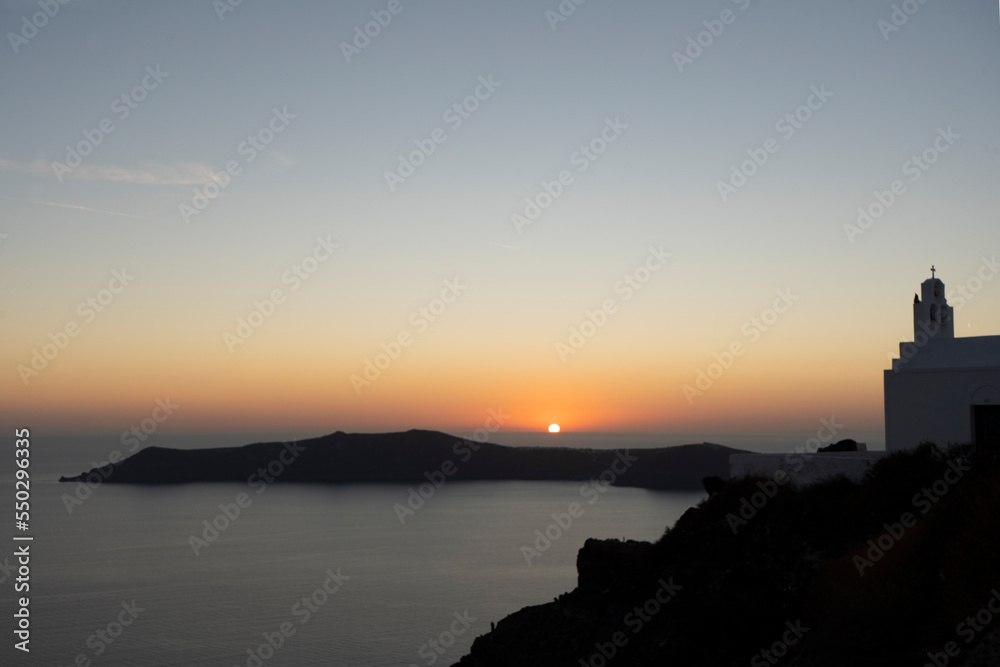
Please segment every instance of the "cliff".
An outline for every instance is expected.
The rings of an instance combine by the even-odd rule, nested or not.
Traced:
[[[844,666],[1000,665],[1000,513],[1000,470],[996,453],[955,447],[944,453],[929,444],[914,451],[891,455],[875,465],[861,483],[839,479],[799,489],[761,478],[737,479],[682,516],[657,543],[588,540],[577,556],[578,587],[551,603],[525,608],[500,621],[492,632],[477,638],[459,667],[501,667],[527,665],[546,667],[775,665]]]

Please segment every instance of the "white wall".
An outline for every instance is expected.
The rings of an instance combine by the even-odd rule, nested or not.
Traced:
[[[960,443],[971,443],[973,439],[972,408],[974,394],[985,386],[1000,387],[1000,368],[955,370],[931,368],[927,369],[906,369],[896,372],[890,370],[884,371],[886,446],[887,452],[911,448],[926,440],[942,446]]]

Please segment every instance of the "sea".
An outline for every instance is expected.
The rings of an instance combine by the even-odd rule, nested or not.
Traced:
[[[576,555],[588,537],[655,541],[688,509],[706,497],[703,492],[667,492],[611,487],[595,495],[578,482],[446,482],[412,512],[401,512],[411,494],[409,485],[336,485],[272,484],[263,489],[235,483],[148,486],[100,485],[85,492],[75,483],[58,483],[59,476],[81,473],[123,447],[115,439],[42,436],[32,437],[29,529],[17,530],[11,517],[15,499],[12,454],[0,463],[0,495],[9,509],[0,534],[0,607],[4,621],[1,665],[209,665],[259,667],[276,665],[413,666],[454,664],[493,623],[526,606],[544,604],[577,586]],[[160,446],[233,446],[272,438],[207,436],[157,439]],[[29,654],[15,648],[20,597],[28,597]],[[20,573],[16,550],[28,546],[30,573]],[[15,586],[27,583],[30,589],[15,593]]]

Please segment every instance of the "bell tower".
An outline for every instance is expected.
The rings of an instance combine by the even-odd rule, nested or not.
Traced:
[[[936,269],[931,266],[932,277],[921,284],[921,295],[915,297],[913,305],[914,323],[914,340],[917,340],[920,333],[932,340],[954,338],[954,325],[952,308],[947,304],[944,283],[935,277]]]

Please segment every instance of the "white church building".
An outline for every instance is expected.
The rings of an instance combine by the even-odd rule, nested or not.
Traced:
[[[913,307],[914,341],[899,343],[899,358],[892,359],[892,368],[884,371],[884,390],[886,450],[890,452],[910,448],[928,440],[942,446],[957,443],[972,443],[978,446],[1000,447],[1000,335],[958,338],[954,337],[954,322],[952,309],[947,302],[944,283],[936,277],[932,266],[932,277],[922,282],[920,295],[915,296]]]
[[[749,453],[730,455],[730,478],[752,475],[790,479],[800,484],[808,484],[839,474],[860,480],[867,469],[887,453],[913,448],[926,441],[944,447],[953,444],[971,443],[978,447],[1000,448],[1000,335],[958,338],[954,336],[953,310],[947,303],[945,286],[931,267],[932,277],[923,282],[913,304],[914,339],[899,345],[899,358],[892,359],[892,368],[883,372],[886,452],[869,452],[861,443],[857,452],[799,454],[795,455]]]

